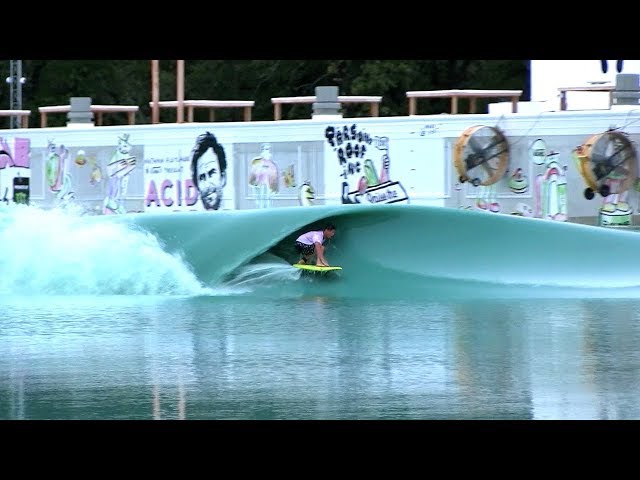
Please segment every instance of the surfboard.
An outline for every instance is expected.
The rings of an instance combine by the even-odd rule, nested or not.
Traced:
[[[338,270],[342,270],[342,267],[338,266],[330,266],[328,267],[312,265],[302,264],[293,264],[293,267],[298,268],[304,270],[323,272]]]

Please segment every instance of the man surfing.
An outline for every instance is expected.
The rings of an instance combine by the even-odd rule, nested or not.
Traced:
[[[335,235],[336,227],[332,224],[327,224],[322,230],[306,232],[298,237],[295,242],[295,249],[302,256],[298,263],[304,265],[308,264],[310,257],[316,254],[316,266],[330,267],[324,256],[324,244],[325,239],[330,239]]]

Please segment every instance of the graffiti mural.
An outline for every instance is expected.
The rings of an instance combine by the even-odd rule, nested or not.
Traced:
[[[314,191],[313,187],[309,181],[304,181],[306,182],[302,183],[299,189],[299,202],[301,206],[309,206],[313,205],[314,199]]]
[[[145,191],[144,206],[145,211],[162,212],[168,212],[186,210],[195,210],[199,198],[197,189],[193,181],[190,164],[191,158],[187,156],[183,156],[179,153],[175,156],[169,156],[165,149],[161,149],[157,155],[145,155],[144,164]]]
[[[273,194],[277,194],[279,190],[279,174],[277,164],[272,160],[271,147],[270,143],[266,143],[261,146],[261,151],[259,155],[251,159],[249,167],[249,176],[248,181],[252,192],[256,198],[256,206],[259,208],[266,208],[271,207],[271,198]]]
[[[118,138],[117,146],[107,165],[106,171],[108,178],[108,191],[104,203],[103,214],[121,214],[127,212],[124,202],[127,193],[127,189],[129,181],[129,176],[136,166],[136,157],[131,154],[132,145],[129,140],[129,134],[125,133]]]
[[[196,187],[205,210],[219,210],[222,201],[224,188],[227,182],[227,163],[225,150],[214,135],[208,131],[197,137],[196,141],[191,153],[191,170],[193,183]]]
[[[540,218],[557,221],[566,221],[568,217],[567,212],[567,199],[566,195],[567,185],[567,176],[566,178],[567,164],[560,164],[560,154],[556,151],[551,151],[546,154],[542,167],[545,169],[536,175],[535,184],[535,217]]]
[[[142,157],[141,147],[132,145],[129,140],[129,135],[125,133],[115,138],[115,146],[71,146],[54,138],[47,139],[46,147],[42,148],[42,171],[32,172],[32,189],[36,189],[41,180],[45,190],[37,194],[37,199],[43,201],[50,206],[66,208],[70,206],[86,214],[121,214],[131,210],[125,203],[134,201],[132,197],[141,198],[142,180],[142,171],[135,169],[137,159]],[[132,193],[128,192],[133,182]]]
[[[465,200],[458,200],[458,208],[478,210],[493,213],[499,213],[523,216],[533,216],[533,208],[530,203],[531,193],[530,179],[532,175],[532,167],[525,153],[526,145],[522,143],[522,138],[514,142],[507,138],[508,146],[490,142],[485,139],[477,140],[468,137],[468,143],[460,142],[465,138],[461,135],[452,143],[454,152],[457,145],[459,149],[459,159],[453,158],[458,176],[458,183],[453,187],[457,190],[465,192]],[[486,145],[488,160],[477,165],[473,163],[481,153],[465,151],[466,145],[477,145],[481,146]],[[468,129],[464,132],[473,131],[473,129]],[[473,128],[480,129],[481,125]],[[459,168],[463,165],[463,171]],[[500,174],[495,172],[505,172]]]
[[[629,201],[629,196],[633,186],[637,185],[638,171],[638,162],[635,145],[626,133],[615,129],[610,129],[605,132],[593,135],[587,140],[573,150],[572,154],[578,171],[582,177],[586,187],[584,193],[585,199],[590,200],[598,194],[602,199],[598,214],[598,223],[603,226],[618,226],[631,224],[633,211]]]
[[[282,173],[282,180],[285,188],[295,188],[296,186],[295,170],[295,166],[292,162]]]
[[[237,143],[233,145],[234,165],[238,168],[234,177],[235,190],[237,194],[237,208],[271,208],[285,206],[308,205],[316,199],[323,186],[322,178],[323,166],[323,143],[318,141],[306,142],[286,142]]]
[[[390,169],[389,138],[385,136],[373,136],[362,129],[358,129],[356,124],[325,127],[324,135],[326,143],[331,153],[326,157],[335,156],[340,165],[341,189],[341,202],[345,204],[410,203],[406,191],[400,182],[391,180]]]
[[[75,197],[70,173],[69,154],[69,150],[62,144],[56,145],[53,139],[49,139],[46,150],[44,154],[45,176],[49,190],[54,193],[58,206],[65,206],[71,202]]]

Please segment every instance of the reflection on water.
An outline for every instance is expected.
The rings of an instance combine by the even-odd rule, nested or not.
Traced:
[[[434,302],[362,301],[315,296],[286,299],[208,296],[196,297],[4,297],[0,298],[0,419],[536,419],[640,419],[640,329],[638,299],[572,299]]]

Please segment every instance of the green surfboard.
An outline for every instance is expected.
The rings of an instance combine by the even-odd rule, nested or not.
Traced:
[[[293,264],[293,267],[299,268],[299,269],[312,271],[323,272],[337,270],[342,270],[342,267],[338,266],[330,266],[328,267],[312,265],[302,264]]]

